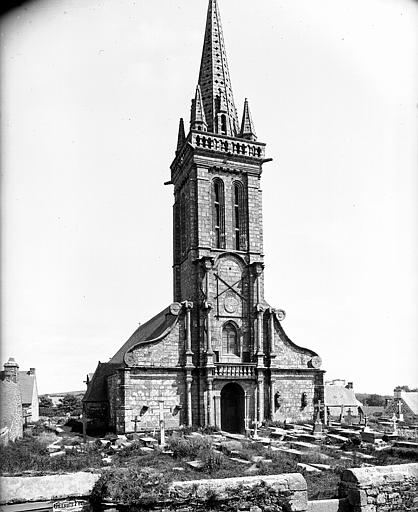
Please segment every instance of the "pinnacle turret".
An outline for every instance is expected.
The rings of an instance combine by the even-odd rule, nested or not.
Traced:
[[[230,136],[237,136],[239,131],[238,119],[233,97],[224,42],[219,10],[216,0],[209,0],[205,34],[199,78],[199,85],[201,90],[203,105],[203,109],[206,116],[207,126],[207,131],[214,133],[218,133]]]
[[[192,100],[191,113],[191,129],[203,131],[207,131],[207,125],[204,107],[202,99],[202,95],[200,86],[198,85],[196,89],[195,99]]]
[[[249,140],[256,141],[257,139],[251,115],[247,98],[246,97],[244,104],[244,108],[242,120],[241,128],[239,136]]]
[[[184,123],[183,118],[180,118],[179,125],[178,136],[176,152],[177,153],[182,147],[186,138],[185,133]]]

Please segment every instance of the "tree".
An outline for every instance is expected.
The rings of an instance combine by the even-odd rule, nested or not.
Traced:
[[[417,392],[418,390],[418,388],[416,388],[410,389],[409,386],[405,385],[401,385],[403,386],[396,386],[394,390],[395,392],[398,391],[413,392]]]
[[[69,394],[63,397],[60,401],[58,408],[60,412],[66,414],[68,413],[73,416],[77,416],[81,414],[82,410],[82,405],[81,398],[75,395]]]
[[[385,399],[383,396],[376,394],[370,394],[365,401],[366,402],[365,405],[372,406],[384,406],[385,404]]]
[[[52,399],[48,396],[43,395],[45,396],[39,396],[39,405],[40,407],[49,408],[53,407],[53,403]]]

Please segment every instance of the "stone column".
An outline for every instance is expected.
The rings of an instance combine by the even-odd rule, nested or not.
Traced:
[[[186,378],[186,390],[187,412],[187,416],[186,420],[187,426],[192,426],[192,398],[191,387],[193,378],[192,377],[191,373],[188,369],[187,371]]]
[[[186,340],[185,347],[186,363],[186,367],[192,367],[193,365],[192,358],[193,354],[192,349],[191,323],[191,311],[193,307],[193,302],[188,301],[184,301],[182,304],[186,311]]]
[[[206,358],[207,356],[206,363],[208,367],[213,367],[214,363],[214,356],[212,344],[212,315],[211,311],[213,306],[211,302],[205,301],[204,304],[204,308],[206,311]]]
[[[191,373],[193,366],[192,338],[191,323],[191,311],[193,307],[193,302],[188,301],[184,301],[182,304],[186,312],[186,329],[185,352],[186,360],[185,358],[186,378],[186,401],[187,405],[186,416],[186,423],[188,426],[192,426],[192,394],[191,387],[193,378]]]
[[[264,309],[262,305],[258,303],[256,307],[257,315],[257,337],[256,335],[257,341],[257,366],[264,367],[264,361],[263,338],[263,317]]]
[[[214,397],[215,417],[215,427],[220,430],[221,428],[221,396],[219,395],[215,395]]]
[[[207,417],[208,425],[211,426],[215,426],[214,417],[213,395],[213,380],[212,376],[208,376],[207,403]]]
[[[270,419],[273,420],[274,420],[275,407],[275,385],[276,383],[274,379],[271,379],[270,394]]]
[[[250,427],[250,394],[247,392],[245,392],[244,399],[244,415],[245,435],[249,437]]]
[[[263,370],[258,369],[257,383],[258,405],[258,411],[257,418],[259,423],[262,424],[261,423],[264,419],[264,374]]]
[[[257,262],[252,265],[252,270],[255,277],[255,293],[254,293],[256,301],[255,307],[256,313],[256,323],[255,350],[257,357],[257,366],[264,367],[263,333],[263,316],[264,308],[261,303],[262,298],[261,295],[261,285],[260,281],[264,266],[262,263]]]
[[[274,335],[275,331],[274,326],[274,318],[276,313],[275,309],[271,308],[269,310],[270,317],[269,318],[269,329],[270,355],[270,359],[272,359],[276,357],[274,342]]]

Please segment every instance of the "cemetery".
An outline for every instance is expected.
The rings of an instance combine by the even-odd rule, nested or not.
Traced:
[[[194,485],[192,495],[201,484],[206,488],[221,479],[226,482],[263,482],[262,488],[271,480],[302,478],[307,501],[318,504],[331,500],[340,507],[344,496],[342,478],[347,478],[347,471],[386,470],[411,473],[415,479],[418,475],[418,426],[406,424],[394,416],[391,421],[382,419],[370,426],[367,417],[361,423],[349,414],[339,421],[329,419],[324,425],[318,413],[316,423],[291,423],[255,425],[245,434],[234,434],[209,428],[196,430],[185,428],[175,431],[166,431],[163,413],[153,432],[136,431],[123,435],[109,433],[102,437],[82,434],[75,421],[59,424],[37,425],[21,440],[1,448],[2,494],[3,503],[40,501],[78,496],[89,498],[96,507],[105,503],[114,505],[139,505],[161,503],[173,494],[173,486],[183,489],[183,501],[190,501],[190,485]],[[75,478],[84,473],[81,484],[62,494],[47,487],[43,495],[42,486],[38,481],[32,499],[28,492],[28,481],[50,477]],[[263,497],[278,509],[280,502],[264,490]],[[21,496],[14,486],[19,478],[26,482]],[[243,501],[254,504],[254,496]],[[235,499],[241,493],[232,493]]]

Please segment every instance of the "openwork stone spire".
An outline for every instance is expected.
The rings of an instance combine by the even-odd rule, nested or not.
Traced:
[[[237,136],[239,131],[239,127],[236,109],[234,102],[225,48],[221,23],[217,0],[209,0],[205,34],[202,56],[199,78],[199,84],[201,89],[204,112],[206,116],[207,128],[208,132],[217,133],[233,136]]]
[[[180,118],[179,125],[178,135],[176,152],[177,154],[183,146],[186,138],[185,134],[184,123],[183,118]]]
[[[245,98],[243,115],[241,127],[240,136],[241,137],[249,140],[256,141],[257,139],[251,115],[247,98]]]
[[[199,84],[196,89],[196,93],[195,98],[192,102],[191,113],[191,129],[205,131],[207,131],[207,125],[206,118],[204,110],[202,96]]]

